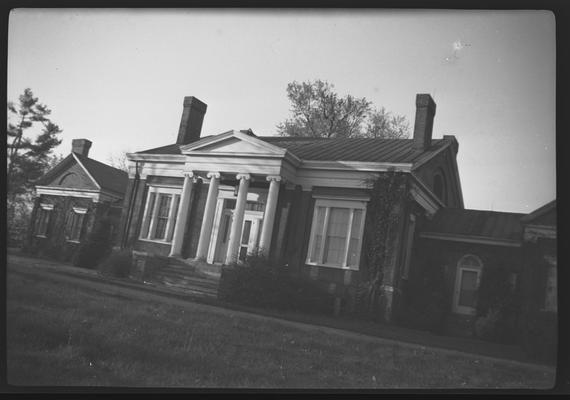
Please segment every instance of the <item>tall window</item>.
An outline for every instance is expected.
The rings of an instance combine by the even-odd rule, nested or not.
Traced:
[[[171,242],[176,220],[180,199],[180,189],[156,187],[149,187],[147,199],[143,218],[142,222],[140,238],[143,239],[167,242]]]
[[[335,267],[358,270],[362,243],[366,202],[360,201],[350,201],[319,199],[316,200],[307,259],[307,263]]]
[[[73,207],[72,211],[68,215],[65,228],[66,238],[69,241],[76,242],[80,242],[81,231],[83,227],[85,217],[87,210],[86,208]]]
[[[458,313],[472,315],[475,313],[477,300],[477,293],[480,281],[483,264],[479,258],[473,255],[465,255],[459,260],[458,264],[455,287],[454,298],[454,311]]]
[[[39,208],[37,217],[36,222],[36,236],[46,237],[48,233],[48,229],[51,217],[51,213],[53,212],[53,204],[45,204],[41,203]]]

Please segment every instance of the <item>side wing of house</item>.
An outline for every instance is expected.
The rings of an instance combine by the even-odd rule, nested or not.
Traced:
[[[414,165],[413,172],[417,177],[420,180],[441,200],[446,207],[459,208],[464,208],[463,198],[458,168],[456,157],[458,148],[457,143],[453,137],[448,137],[453,144],[447,147],[436,155],[424,162],[420,162]]]

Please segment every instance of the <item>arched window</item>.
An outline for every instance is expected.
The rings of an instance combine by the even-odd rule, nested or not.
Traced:
[[[71,187],[75,187],[79,185],[80,181],[79,177],[75,173],[71,172],[65,175],[60,179],[59,184],[60,186]]]
[[[463,256],[458,263],[455,284],[453,308],[456,313],[472,315],[475,314],[477,299],[477,291],[479,286],[483,264],[477,256],[469,254]]]
[[[441,200],[445,203],[447,203],[447,198],[446,194],[447,194],[444,175],[442,170],[440,169],[439,169],[434,176],[433,187],[434,194]]]

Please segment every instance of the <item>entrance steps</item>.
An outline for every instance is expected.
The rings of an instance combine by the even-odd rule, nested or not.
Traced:
[[[153,272],[152,281],[174,289],[195,295],[211,297],[217,297],[218,288],[221,271],[221,266],[210,265],[197,261],[184,260],[172,258],[167,258],[169,263]]]

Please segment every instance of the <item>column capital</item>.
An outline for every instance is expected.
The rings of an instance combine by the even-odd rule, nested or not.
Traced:
[[[218,179],[222,176],[221,175],[220,172],[208,172],[206,176],[211,179],[213,178]]]
[[[251,178],[250,174],[246,173],[239,173],[236,175],[236,179],[239,180],[250,180]]]
[[[273,181],[280,182],[282,181],[282,177],[278,175],[268,175],[267,177],[266,175],[266,180],[270,182]]]
[[[192,171],[183,171],[183,176],[185,177],[194,178],[195,176],[194,172]]]

